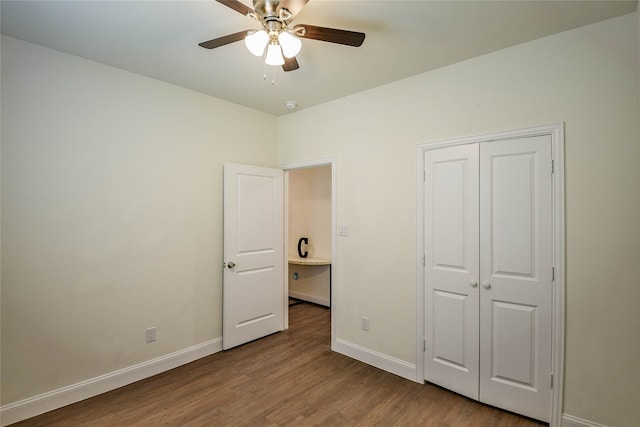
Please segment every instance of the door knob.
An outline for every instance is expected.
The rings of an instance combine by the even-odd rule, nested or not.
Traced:
[[[472,288],[476,288],[478,286],[478,282],[474,280],[470,282],[470,285]]]
[[[487,289],[487,290],[491,288],[491,284],[488,282],[484,282],[482,286],[486,289]]]
[[[235,267],[235,263],[231,261],[227,263],[227,267],[230,269],[231,269]]]

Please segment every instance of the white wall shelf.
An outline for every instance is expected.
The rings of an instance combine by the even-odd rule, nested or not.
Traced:
[[[330,265],[332,260],[320,258],[294,258],[290,257],[288,260],[289,264],[302,265]]]

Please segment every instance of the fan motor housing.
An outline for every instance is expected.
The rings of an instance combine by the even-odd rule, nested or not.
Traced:
[[[254,0],[253,2],[254,6],[254,10],[259,14],[260,14],[263,19],[269,16],[277,16],[277,10],[279,3],[280,5],[280,0]]]

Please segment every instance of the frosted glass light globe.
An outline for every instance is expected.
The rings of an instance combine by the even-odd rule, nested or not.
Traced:
[[[272,66],[283,65],[285,61],[284,60],[280,46],[276,43],[270,43],[268,47],[266,56],[265,63]]]
[[[278,36],[278,40],[282,48],[283,53],[285,57],[289,58],[293,58],[300,52],[301,48],[301,40],[295,37],[288,32],[283,30]]]
[[[251,53],[256,56],[262,56],[267,45],[269,40],[269,34],[264,30],[257,30],[259,31],[250,32],[245,38],[245,44]]]

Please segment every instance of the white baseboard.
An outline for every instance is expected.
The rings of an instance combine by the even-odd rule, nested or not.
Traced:
[[[328,299],[314,296],[314,295],[307,294],[289,290],[289,296],[297,299],[310,302],[328,307],[330,307],[330,302]]]
[[[567,414],[563,414],[562,419],[562,427],[607,427],[601,424],[586,420]]]
[[[0,425],[4,426],[71,404],[106,392],[158,374],[218,352],[222,350],[222,337],[212,340],[163,356],[74,384],[0,407]]]
[[[360,361],[404,378],[417,382],[417,368],[415,364],[411,364],[406,362],[347,341],[339,339],[336,340],[332,350]]]

